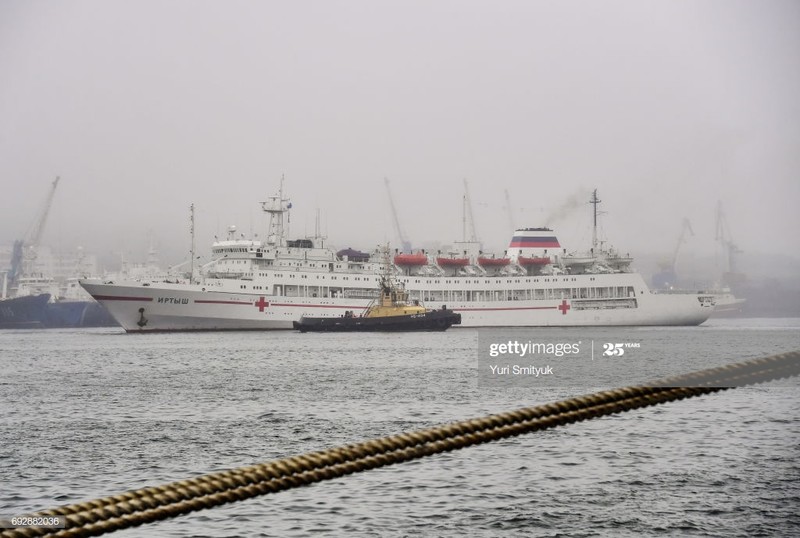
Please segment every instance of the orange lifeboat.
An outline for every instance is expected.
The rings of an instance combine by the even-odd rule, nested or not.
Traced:
[[[477,260],[479,264],[484,267],[499,267],[506,266],[510,264],[510,258],[489,258],[481,257]]]
[[[540,266],[547,265],[551,263],[550,257],[527,257],[519,256],[518,261],[519,265],[524,266]]]
[[[415,254],[397,254],[394,258],[394,264],[401,266],[422,266],[427,265],[428,261],[426,255],[422,253]]]
[[[437,264],[443,267],[463,267],[469,265],[469,258],[453,258],[437,257]]]

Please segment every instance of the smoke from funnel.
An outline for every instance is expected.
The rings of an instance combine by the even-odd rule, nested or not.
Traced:
[[[551,212],[545,220],[545,226],[550,226],[555,222],[559,221],[567,217],[587,203],[591,194],[592,193],[588,190],[581,188],[581,189],[567,198],[564,202]]]

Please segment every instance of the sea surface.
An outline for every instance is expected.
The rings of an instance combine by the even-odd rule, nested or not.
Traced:
[[[443,333],[334,335],[269,332],[188,333],[129,335],[118,329],[0,331],[0,518],[397,433],[576,396],[615,384],[615,375],[574,377],[568,387],[532,382],[510,387],[495,387],[479,382],[479,339],[506,338],[510,330],[489,331],[457,328]],[[371,471],[119,532],[114,536],[424,536],[799,536],[800,528],[800,387],[780,383],[747,387],[576,424]],[[630,353],[650,361],[653,377],[678,374],[718,364],[800,349],[800,319],[710,320],[700,327],[632,329],[525,329],[510,332],[536,341],[637,342],[641,345]],[[620,375],[618,386],[631,384]]]

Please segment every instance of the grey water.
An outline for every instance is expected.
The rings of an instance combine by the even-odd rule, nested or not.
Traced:
[[[479,382],[479,339],[492,338],[492,331],[456,328],[443,333],[341,335],[282,332],[187,333],[130,335],[116,329],[0,331],[0,519],[213,472],[579,395],[614,384],[615,377],[575,379],[566,387],[532,383],[497,388]],[[549,430],[354,475],[119,532],[114,536],[307,536],[313,534],[359,536],[800,536],[800,387],[765,383]],[[511,332],[540,341],[641,342],[636,352],[651,365],[654,378],[708,367],[706,361],[729,362],[800,349],[800,319],[710,320],[700,327],[623,329],[525,329]],[[497,330],[497,338],[505,338],[509,330]]]

